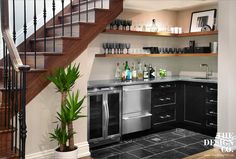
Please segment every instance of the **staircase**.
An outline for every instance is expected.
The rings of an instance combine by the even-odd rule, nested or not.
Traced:
[[[25,108],[27,104],[49,84],[49,82],[46,77],[54,72],[57,67],[66,67],[83,52],[94,38],[105,29],[107,25],[121,13],[123,8],[123,0],[68,0],[69,2],[67,6],[64,7],[66,0],[61,0],[62,10],[56,14],[56,4],[55,0],[52,0],[52,9],[53,17],[47,22],[47,18],[46,2],[47,0],[37,0],[40,1],[44,1],[44,24],[41,28],[37,29],[36,0],[34,0],[34,8],[35,12],[33,22],[34,20],[34,34],[33,34],[27,38],[27,33],[26,18],[24,18],[24,40],[17,48],[14,43],[16,41],[15,20],[15,0],[13,0],[13,34],[9,32],[9,15],[8,0],[1,0],[2,29],[4,44],[4,52],[3,50],[4,58],[0,62],[0,103],[0,159],[14,159],[18,158],[23,159],[25,158],[26,136],[27,130],[25,120]],[[26,11],[27,0],[23,0],[25,14],[26,16],[27,9]]]

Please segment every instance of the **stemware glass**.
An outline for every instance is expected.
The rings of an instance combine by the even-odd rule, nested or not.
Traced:
[[[120,43],[119,45],[120,49],[120,53],[123,54],[124,52],[124,47],[125,49],[124,43]]]
[[[115,54],[119,54],[120,52],[119,43],[115,43]]]
[[[129,31],[131,31],[132,21],[133,20],[127,20],[127,24],[129,28]]]
[[[112,54],[112,44],[110,43],[108,43],[108,54]]]
[[[125,46],[125,47],[127,50],[127,54],[129,54],[129,50],[131,46],[131,44],[130,43],[126,43]]]
[[[104,44],[102,45],[104,50],[104,54],[106,54],[107,47],[106,43],[102,43]]]
[[[111,53],[111,54],[115,53],[114,49],[115,47],[115,43],[110,43]]]
[[[128,20],[123,20],[123,30],[126,30],[127,28],[127,24],[128,26],[127,21]]]
[[[115,21],[114,19],[110,24],[110,29],[114,29]]]
[[[121,24],[121,20],[120,19],[116,19],[116,29],[119,30]]]

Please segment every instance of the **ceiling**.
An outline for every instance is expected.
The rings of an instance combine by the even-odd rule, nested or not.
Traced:
[[[177,11],[184,10],[189,8],[196,7],[208,4],[213,4],[218,2],[218,0],[124,0],[124,8],[127,9],[145,11],[150,11],[169,10],[173,10]]]

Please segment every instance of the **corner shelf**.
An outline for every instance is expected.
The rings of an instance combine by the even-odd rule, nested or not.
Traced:
[[[219,55],[215,53],[189,53],[187,54],[96,54],[95,57],[100,58],[125,58],[142,57],[215,57]]]
[[[149,36],[166,37],[183,37],[200,36],[205,36],[214,35],[218,35],[218,31],[201,32],[184,33],[180,34],[175,34],[164,32],[151,32],[135,31],[118,30],[113,30],[107,29],[103,31],[103,33],[108,34],[114,34],[127,35],[144,36]]]

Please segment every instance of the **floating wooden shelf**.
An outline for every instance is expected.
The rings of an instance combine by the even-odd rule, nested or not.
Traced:
[[[201,32],[186,33],[178,34],[173,34],[165,32],[151,32],[135,31],[131,31],[119,30],[115,30],[105,29],[103,33],[109,34],[113,34],[128,35],[145,36],[150,36],[167,37],[183,37],[200,36],[205,36],[214,35],[218,35],[218,31]]]
[[[218,56],[218,54],[212,53],[191,53],[186,54],[96,54],[95,57],[102,58],[126,58],[143,57],[203,57]]]

